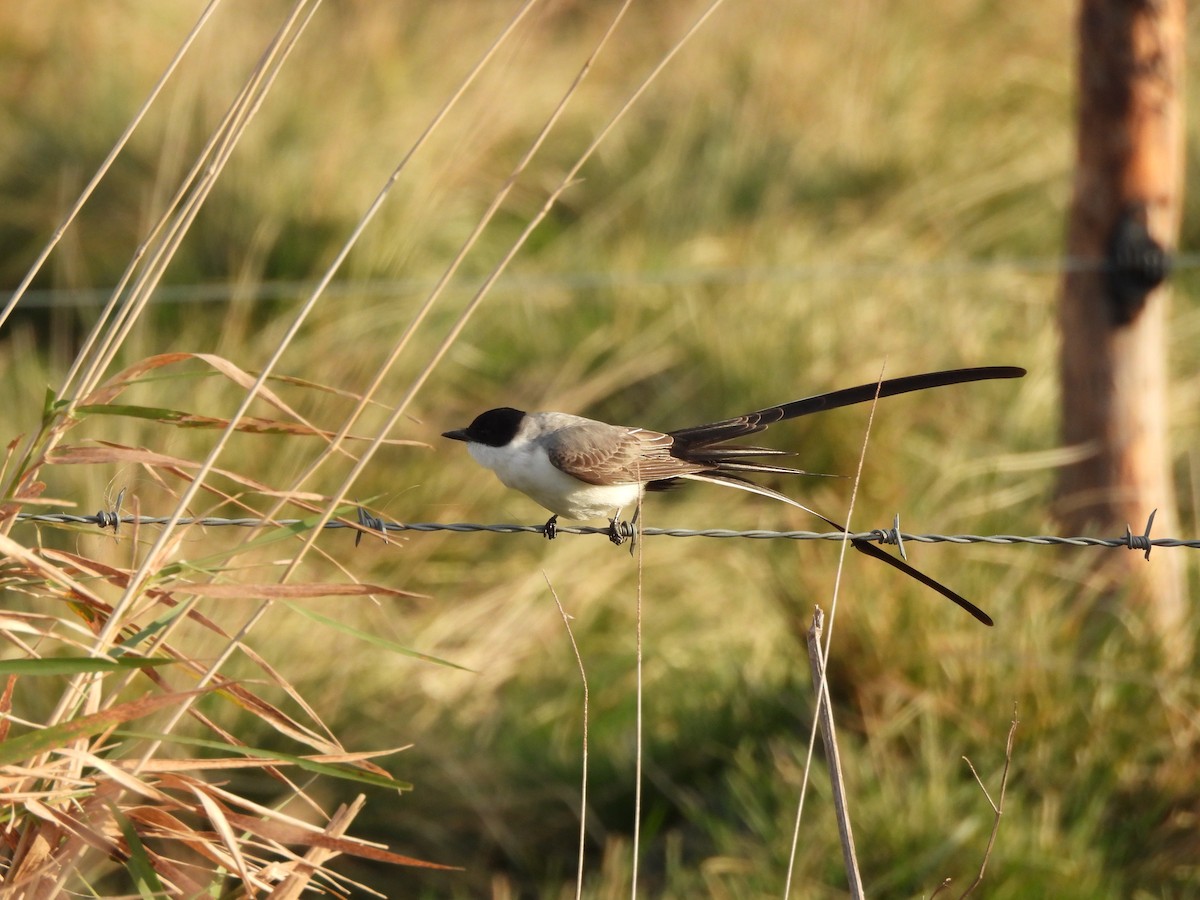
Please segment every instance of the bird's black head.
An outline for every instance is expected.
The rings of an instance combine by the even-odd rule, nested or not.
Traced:
[[[468,428],[444,432],[443,437],[466,442],[477,443],[493,447],[500,447],[509,443],[515,436],[525,416],[524,411],[508,407],[503,407],[486,411],[475,418]]]

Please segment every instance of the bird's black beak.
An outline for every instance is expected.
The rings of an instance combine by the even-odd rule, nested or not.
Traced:
[[[465,429],[458,429],[443,433],[442,436],[453,440],[468,442],[470,439],[467,434]]]

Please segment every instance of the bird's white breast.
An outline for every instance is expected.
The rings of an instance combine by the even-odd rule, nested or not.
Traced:
[[[632,506],[638,500],[639,484],[595,485],[586,483],[564,473],[552,465],[544,449],[536,443],[519,437],[499,448],[477,443],[468,444],[469,453],[482,465],[493,470],[505,486],[521,491],[550,511],[569,519],[587,519],[613,516],[620,508]]]

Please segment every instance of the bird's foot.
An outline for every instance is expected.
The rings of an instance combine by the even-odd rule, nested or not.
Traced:
[[[543,528],[543,533],[547,540],[554,540],[557,535],[557,524],[558,515],[554,514],[548,519]]]
[[[635,533],[631,525],[615,517],[610,520],[608,535],[611,542],[616,546],[620,546]]]

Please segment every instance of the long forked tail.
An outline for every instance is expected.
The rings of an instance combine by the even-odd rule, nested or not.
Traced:
[[[882,561],[937,592],[965,610],[984,625],[993,626],[994,622],[987,613],[953,590],[918,570],[902,560],[891,555],[872,542],[860,539],[851,539],[852,546],[859,552]],[[737,476],[718,472],[705,472],[679,476],[683,479],[701,481],[746,491],[780,501],[814,515],[838,531],[847,532],[844,526],[783,494]]]
[[[646,486],[651,490],[663,489],[681,479],[704,481],[770,497],[806,511],[840,531],[846,531],[843,526],[786,496],[749,480],[745,474],[808,474],[801,470],[758,460],[764,457],[791,455],[785,451],[750,446],[728,445],[729,441],[760,432],[777,422],[823,411],[920,390],[979,381],[1018,378],[1027,374],[1023,368],[1007,366],[990,366],[939,371],[874,382],[812,396],[716,422],[670,432],[673,442],[670,453],[683,461],[711,468],[653,482]],[[850,541],[856,550],[886,563],[946,597],[986,625],[994,625],[991,617],[962,596],[870,542],[861,539]]]

